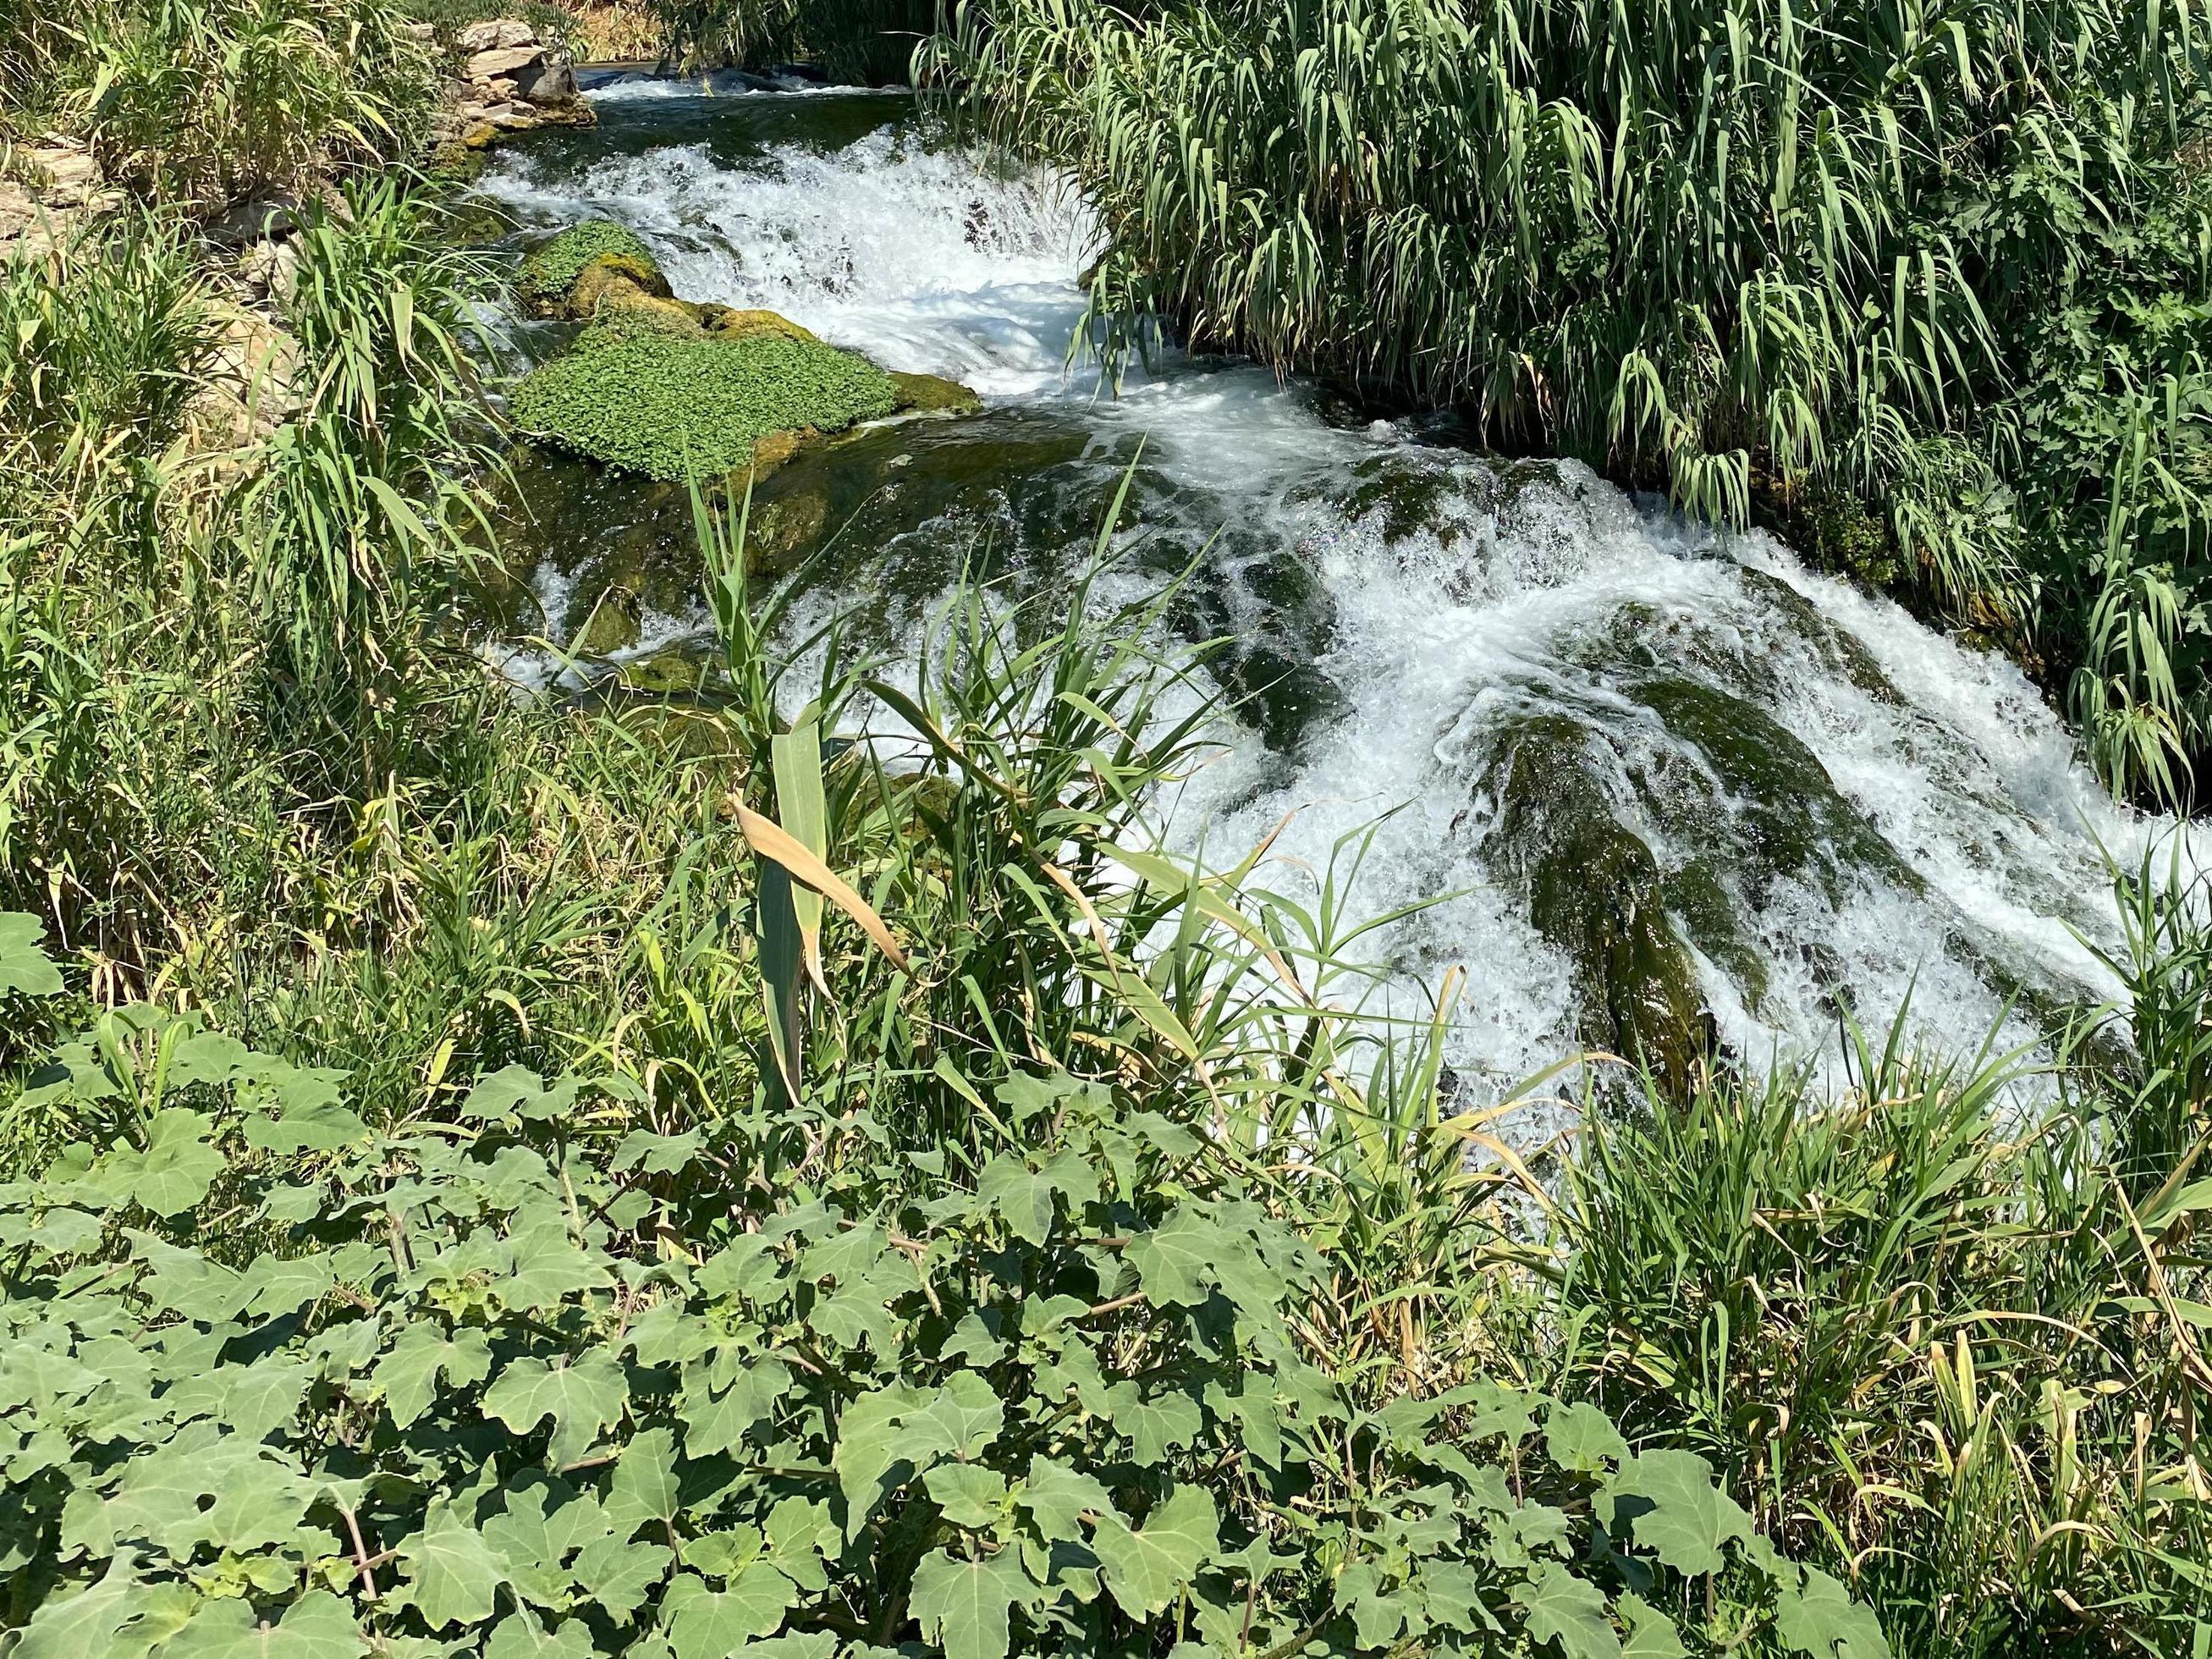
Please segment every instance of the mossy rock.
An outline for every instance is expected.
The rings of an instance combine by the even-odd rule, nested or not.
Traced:
[[[645,244],[629,228],[610,219],[587,219],[571,225],[532,251],[525,258],[517,276],[517,289],[528,305],[543,314],[589,317],[590,308],[578,307],[574,295],[587,271],[596,267],[609,274],[624,276],[643,290],[664,298],[672,293],[665,278]]]
[[[616,584],[604,589],[571,643],[571,650],[580,657],[605,657],[635,646],[641,635],[642,620],[638,593],[629,586]]]
[[[1534,927],[1575,962],[1582,1038],[1646,1066],[1672,1098],[1686,1097],[1700,1069],[1720,1049],[1717,1024],[1705,1002],[1694,962],[1669,916],[1662,878],[1648,845],[1617,817],[1610,794],[1594,768],[1593,734],[1569,715],[1540,714],[1519,720],[1499,734],[1480,787],[1499,805],[1498,818],[1485,852],[1503,873],[1525,890]]]
[[[706,679],[706,667],[702,659],[682,646],[671,646],[624,665],[620,672],[623,684],[627,690],[649,696],[689,696],[699,693]]]
[[[534,436],[594,460],[663,480],[713,479],[770,465],[793,447],[793,433],[836,431],[892,412],[897,400],[890,376],[864,358],[825,344],[766,333],[737,337],[692,337],[635,326],[592,325],[568,354],[533,371],[515,390],[509,407],[517,425]]]
[[[969,387],[952,379],[931,374],[890,372],[890,376],[898,398],[898,409],[908,411],[964,415],[979,412],[983,405],[981,398]]]
[[[754,308],[732,308],[712,304],[699,307],[700,320],[706,331],[717,337],[734,339],[765,337],[785,338],[808,343],[818,343],[818,337],[809,330],[774,311]]]
[[[589,266],[571,291],[567,305],[571,315],[620,331],[645,332],[690,339],[705,338],[696,306],[642,286],[609,260]]]

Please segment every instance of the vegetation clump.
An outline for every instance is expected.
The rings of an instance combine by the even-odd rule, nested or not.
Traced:
[[[666,296],[670,290],[650,250],[635,233],[615,221],[595,217],[571,224],[528,252],[517,272],[516,287],[526,304],[548,314],[589,315],[572,308],[572,297],[588,269],[598,267],[627,277],[647,292]]]
[[[753,463],[757,441],[771,434],[809,429],[828,434],[892,412],[898,400],[889,375],[856,355],[825,344],[763,332],[734,338],[690,337],[649,326],[611,325],[589,328],[569,353],[537,369],[514,390],[510,412],[524,430],[585,457],[661,479],[711,478],[744,471]]]
[[[1712,519],[1743,523],[1759,500],[1782,502],[1843,568],[1892,580],[1935,614],[2005,641],[2063,701],[2116,793],[2172,805],[2211,773],[2212,275],[2212,178],[2202,11],[2129,0],[2047,0],[2033,5],[1686,0],[1632,7],[1604,0],[1417,0],[1378,10],[1364,1],[1180,0],[1132,9],[1102,0],[1011,0],[962,9],[959,33],[924,46],[925,66],[960,88],[983,127],[1075,176],[1112,240],[1091,282],[1094,311],[1121,343],[1161,316],[1206,342],[1465,409],[1486,440],[1507,452],[1568,453]]]

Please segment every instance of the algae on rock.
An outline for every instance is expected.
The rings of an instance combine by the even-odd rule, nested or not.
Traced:
[[[531,435],[595,461],[665,480],[715,479],[747,471],[758,477],[782,463],[806,440],[908,409],[967,413],[980,408],[980,398],[960,383],[932,375],[890,374],[860,356],[825,343],[803,326],[774,312],[692,301],[676,297],[645,244],[618,222],[602,219],[580,222],[546,241],[527,258],[517,280],[523,300],[541,314],[569,318],[589,325],[568,352],[530,374],[514,391],[509,409],[518,426]]]
[[[525,258],[516,277],[517,289],[532,308],[545,314],[588,319],[596,307],[596,291],[579,295],[588,272],[622,276],[648,294],[667,298],[672,290],[648,248],[630,229],[610,219],[587,219],[571,225],[532,251]]]
[[[865,359],[823,343],[762,332],[734,338],[664,332],[647,327],[598,325],[587,330],[571,351],[532,372],[515,390],[510,408],[516,423],[532,434],[596,460],[665,480],[714,479],[753,467],[761,439],[801,428],[829,433],[891,413],[897,401],[890,376]]]

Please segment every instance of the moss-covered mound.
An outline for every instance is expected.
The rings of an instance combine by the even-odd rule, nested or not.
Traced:
[[[525,301],[540,309],[562,309],[586,270],[597,265],[619,271],[646,290],[665,295],[670,289],[649,250],[634,233],[615,221],[589,218],[572,225],[529,252],[518,272],[517,287]]]
[[[760,439],[802,428],[830,433],[891,412],[898,403],[890,375],[860,356],[817,342],[763,332],[738,337],[694,337],[611,323],[587,330],[570,353],[537,369],[516,388],[510,408],[517,424],[537,436],[593,459],[663,479],[708,478],[738,471],[753,464]]]

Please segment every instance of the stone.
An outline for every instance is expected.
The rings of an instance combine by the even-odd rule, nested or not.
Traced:
[[[273,431],[296,404],[297,342],[265,313],[240,306],[222,317],[222,333],[187,414],[187,431],[193,448],[204,452],[235,450]]]
[[[473,54],[538,45],[539,40],[532,26],[520,19],[495,19],[468,24],[455,32],[455,46],[464,53]]]
[[[981,397],[965,385],[945,376],[890,370],[902,410],[960,415],[976,413],[982,408]]]
[[[483,85],[516,78],[520,71],[535,67],[545,56],[545,49],[533,43],[526,46],[495,49],[476,53],[468,58],[462,72],[471,82]]]
[[[300,255],[296,240],[270,239],[251,244],[239,259],[239,275],[252,289],[280,301],[289,299],[296,280]]]
[[[712,305],[701,307],[701,320],[708,331],[726,337],[742,338],[769,335],[811,343],[818,338],[811,331],[778,313],[764,309],[739,309]]]

